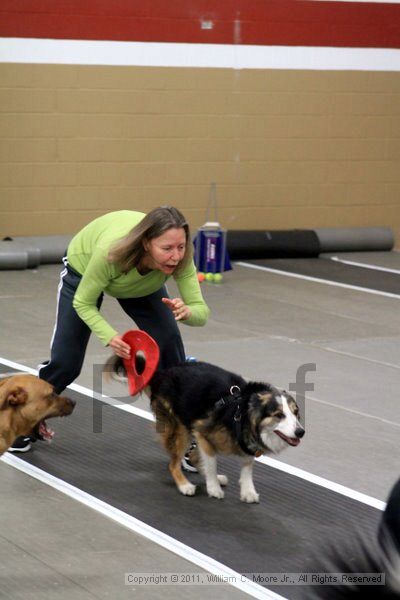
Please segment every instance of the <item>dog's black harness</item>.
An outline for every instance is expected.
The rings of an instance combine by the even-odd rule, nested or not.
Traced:
[[[225,397],[221,397],[215,404],[215,408],[218,409],[222,407],[231,405],[233,402],[237,402],[236,410],[234,414],[235,432],[236,438],[239,445],[243,452],[249,455],[255,457],[260,457],[263,453],[260,449],[256,449],[252,450],[246,445],[243,439],[241,419],[242,419],[242,414],[240,404],[236,401],[240,396],[241,391],[239,386],[234,385],[229,389],[230,395]]]

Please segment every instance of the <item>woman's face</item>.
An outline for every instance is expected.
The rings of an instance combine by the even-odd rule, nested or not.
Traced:
[[[186,246],[186,236],[184,228],[171,228],[160,236],[152,239],[144,244],[145,249],[147,253],[145,261],[147,267],[151,269],[157,269],[168,275],[172,275],[177,266],[184,257]]]

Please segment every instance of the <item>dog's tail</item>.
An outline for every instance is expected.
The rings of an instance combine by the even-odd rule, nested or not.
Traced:
[[[123,360],[120,356],[112,355],[105,363],[103,369],[105,376],[106,380],[112,379],[119,382],[126,383],[127,381],[127,373],[124,364]],[[144,371],[146,363],[145,357],[139,351],[135,356],[135,368],[137,373],[140,374]]]
[[[127,375],[125,367],[123,361],[123,359],[115,355],[113,355],[107,359],[103,367],[103,371],[106,381],[113,380],[125,383],[127,382]]]

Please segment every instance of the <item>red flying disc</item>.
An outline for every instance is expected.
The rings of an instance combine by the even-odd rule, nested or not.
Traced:
[[[160,352],[157,344],[153,338],[142,330],[128,330],[121,338],[129,345],[131,350],[131,355],[129,359],[123,359],[124,365],[127,373],[129,393],[133,396],[140,392],[148,383],[153,375],[158,365]],[[144,359],[144,369],[138,369],[137,362],[137,358],[138,352]],[[140,364],[143,362],[141,359]]]

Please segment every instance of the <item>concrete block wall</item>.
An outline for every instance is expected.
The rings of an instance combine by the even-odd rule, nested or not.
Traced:
[[[145,211],[157,205],[171,203],[182,209],[195,228],[204,222],[211,181],[216,183],[220,222],[228,228],[260,228],[283,229],[344,226],[390,226],[400,240],[400,71],[267,68],[207,68],[172,66],[137,66],[1,62],[0,67],[0,236],[62,234],[73,233],[96,216],[112,210],[131,208]]]

